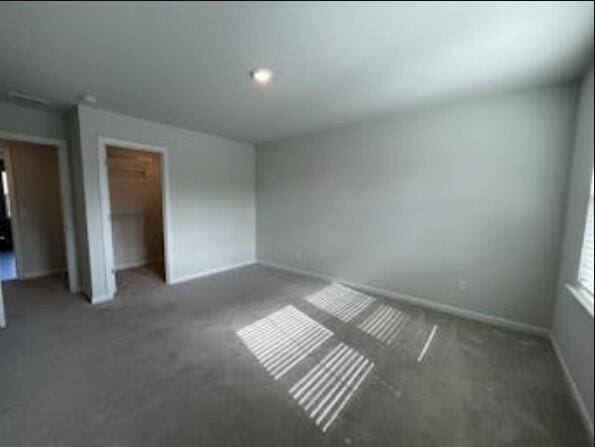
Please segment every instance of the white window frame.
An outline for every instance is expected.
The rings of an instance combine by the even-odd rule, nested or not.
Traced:
[[[576,273],[576,283],[573,285],[567,283],[567,287],[577,300],[581,303],[593,318],[594,315],[594,301],[593,290],[590,290],[589,285],[585,283],[584,277],[585,249],[585,244],[588,233],[589,230],[593,231],[593,223],[589,217],[589,213],[593,213],[594,203],[594,188],[595,176],[592,170],[592,175],[590,187],[590,193],[587,206],[587,211],[585,217],[585,226],[583,236],[581,240],[579,259],[578,266]]]

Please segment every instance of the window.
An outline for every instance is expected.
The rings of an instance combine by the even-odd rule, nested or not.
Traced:
[[[594,179],[592,174],[590,194],[586,222],[585,231],[583,239],[579,271],[578,279],[581,287],[590,294],[592,299],[594,291],[594,215]]]

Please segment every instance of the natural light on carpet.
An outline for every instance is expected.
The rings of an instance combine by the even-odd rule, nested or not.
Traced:
[[[371,304],[376,300],[366,295],[338,284],[333,284],[305,298],[309,302],[320,309],[325,311],[345,322],[349,322],[366,309]]]
[[[341,342],[290,389],[290,393],[293,397],[323,431],[326,432],[366,378],[374,366],[373,362],[367,359],[361,354]]]
[[[361,323],[358,326],[361,330],[375,337],[386,344],[392,344],[403,327],[407,317],[403,312],[387,305],[381,305],[376,309]]]
[[[292,306],[288,306],[238,331],[238,335],[259,361],[275,379],[279,379],[293,367],[330,337],[333,333]]]
[[[376,365],[373,361],[345,343],[337,340],[333,332],[292,305],[288,305],[237,331],[238,336],[250,351],[275,380],[283,379],[282,383],[289,385],[289,393],[308,416],[323,432],[327,432],[365,382]],[[421,363],[428,354],[438,331],[438,326],[428,324],[423,315],[419,318],[362,293],[337,284],[332,284],[304,298],[306,302],[346,323],[386,345],[391,351],[404,353],[417,363]]]

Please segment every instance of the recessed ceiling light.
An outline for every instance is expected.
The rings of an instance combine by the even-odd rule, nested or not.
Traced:
[[[261,85],[266,85],[271,82],[273,77],[273,73],[270,69],[264,68],[260,68],[251,70],[250,75],[255,82]]]

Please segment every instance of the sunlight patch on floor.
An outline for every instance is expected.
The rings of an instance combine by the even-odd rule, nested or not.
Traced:
[[[420,353],[417,359],[418,363],[422,362],[432,342],[437,331],[438,327],[437,325],[434,325],[424,344]]]
[[[374,367],[374,363],[356,350],[343,343],[339,343],[319,361],[306,371],[289,389],[289,393],[321,430],[325,433],[337,419],[361,386]],[[293,306],[289,305],[237,331],[238,336],[260,363],[276,380],[281,378],[306,358],[320,348],[322,344],[333,336],[333,332],[323,326]]]
[[[287,306],[244,328],[237,332],[239,337],[265,368],[275,379],[279,379],[323,343],[332,336],[332,332],[292,306]]]
[[[402,329],[408,318],[406,314],[397,309],[387,305],[381,305],[376,309],[358,325],[359,329],[368,334],[387,344],[392,344]]]
[[[349,402],[355,393],[362,384],[374,366],[374,363],[355,350],[341,342],[305,375],[291,387],[290,393],[293,397],[322,431],[326,432]]]
[[[340,342],[307,370],[297,368],[294,375],[289,376],[293,384],[288,392],[322,432],[326,432],[342,413],[375,366],[374,362],[347,344]],[[280,379],[318,349],[333,336],[333,332],[293,306],[289,305],[239,330],[237,334],[250,351],[275,380]],[[431,326],[390,305],[378,303],[356,327],[363,332],[390,346],[402,335],[400,346],[411,352],[420,364],[429,351],[438,329],[437,325]],[[305,298],[308,302],[345,322],[350,322],[376,303],[376,299],[338,284],[333,284]],[[295,381],[296,374],[304,373]]]
[[[305,300],[322,310],[345,322],[351,321],[376,300],[364,294],[338,284],[331,284],[323,289],[305,298]]]

